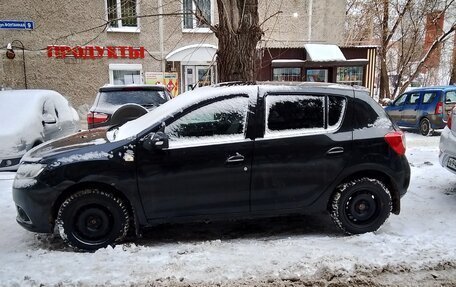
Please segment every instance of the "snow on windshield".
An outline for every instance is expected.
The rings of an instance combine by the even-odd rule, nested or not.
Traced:
[[[226,87],[220,87],[216,88],[212,87],[202,87],[182,94],[158,107],[142,117],[126,123],[118,128],[110,130],[107,134],[107,138],[111,141],[117,141],[132,137],[137,135],[150,126],[163,120],[179,111],[184,109],[196,103],[223,95],[245,94],[252,95],[257,94],[257,86],[228,86]]]

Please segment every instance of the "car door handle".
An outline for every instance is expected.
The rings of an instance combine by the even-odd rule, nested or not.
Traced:
[[[238,163],[243,162],[245,158],[244,157],[244,156],[238,153],[236,153],[236,155],[228,157],[228,160],[227,158],[226,163]]]
[[[334,148],[329,149],[326,154],[329,155],[334,155],[343,154],[344,152],[344,148],[342,147],[332,147]]]

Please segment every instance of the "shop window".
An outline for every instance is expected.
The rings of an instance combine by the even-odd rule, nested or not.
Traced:
[[[142,64],[109,64],[109,70],[110,84],[117,85],[139,84],[143,83],[142,74]]]
[[[350,85],[357,85],[361,86],[363,83],[363,67],[338,67],[337,70],[337,83],[345,84]]]
[[[107,0],[107,15],[110,22],[108,31],[136,32],[139,31],[139,25],[137,15],[137,0]]]
[[[309,82],[328,82],[328,70],[326,69],[308,69],[306,73],[307,74],[306,79]]]
[[[213,6],[211,2],[212,0],[182,0],[183,8],[183,31],[201,32],[210,31],[207,23],[212,23],[212,12]]]
[[[301,81],[301,68],[274,68],[273,71],[273,81]]]

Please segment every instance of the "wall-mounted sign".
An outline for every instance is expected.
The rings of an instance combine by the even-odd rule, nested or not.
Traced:
[[[145,58],[145,47],[118,46],[108,46],[104,47],[100,46],[78,46],[74,47],[66,46],[59,46],[54,45],[50,46],[47,46],[47,53],[48,57],[62,58],[71,57],[82,59],[98,59],[104,57],[111,59],[126,58],[132,59]]]
[[[10,20],[0,20],[0,29],[9,29],[26,30],[30,30],[34,29],[34,22],[32,21],[11,20]]]
[[[166,73],[158,72],[146,72],[145,75],[145,83],[148,84],[160,84],[166,86],[168,90],[172,95],[174,97],[178,95],[178,75],[177,73],[173,73],[165,72]]]

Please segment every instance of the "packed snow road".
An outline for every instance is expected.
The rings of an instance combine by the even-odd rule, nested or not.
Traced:
[[[409,285],[456,286],[456,176],[441,167],[438,162],[438,136],[427,137],[407,132],[407,155],[411,166],[412,176],[410,189],[402,201],[402,213],[398,216],[392,215],[380,230],[374,233],[355,236],[344,236],[337,231],[326,216],[293,217],[239,222],[162,226],[148,230],[142,240],[90,253],[76,253],[66,248],[58,237],[33,234],[21,228],[15,221],[16,214],[11,193],[11,188],[14,172],[0,172],[0,285],[12,286],[68,285],[73,286],[100,285],[207,286],[219,283],[223,286],[239,285],[276,286],[295,286],[309,284],[324,286],[330,283],[339,286],[390,284],[400,286]]]

